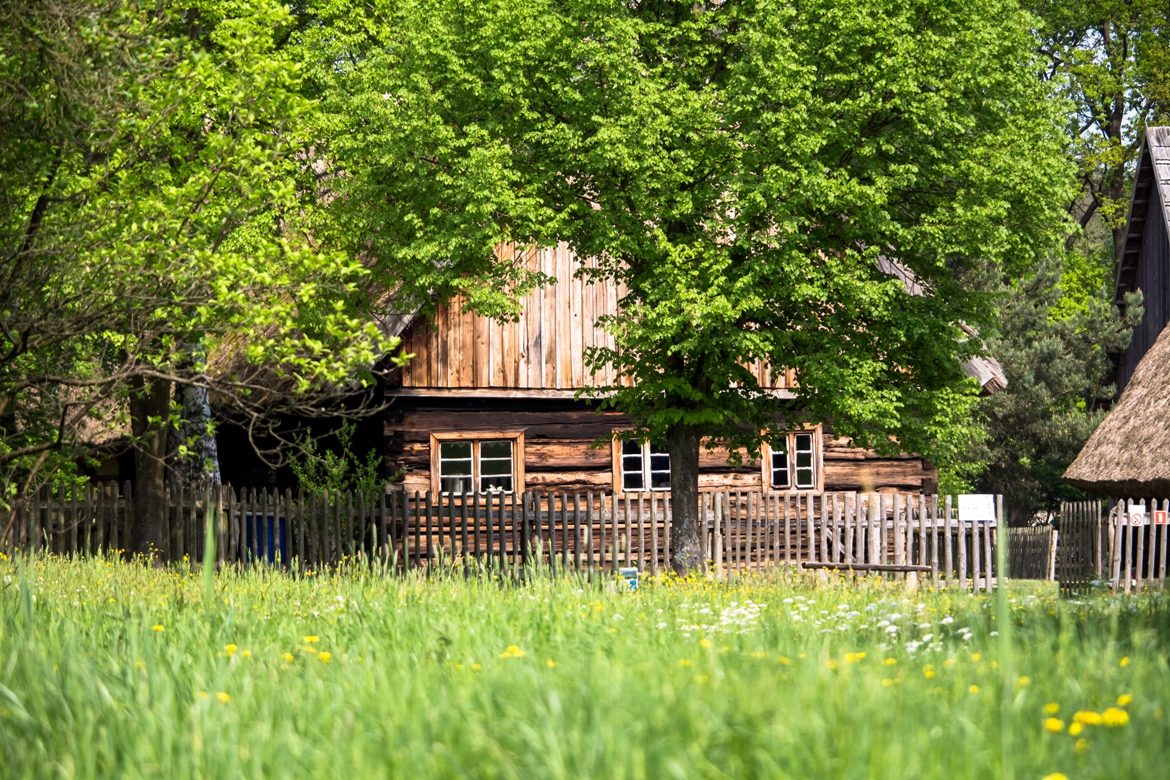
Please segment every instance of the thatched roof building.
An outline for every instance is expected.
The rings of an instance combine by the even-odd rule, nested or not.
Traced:
[[[1120,256],[1114,302],[1123,307],[1125,293],[1140,289],[1144,295],[1144,315],[1126,351],[1117,357],[1115,380],[1121,395],[1116,405],[1063,476],[1067,482],[1084,490],[1114,497],[1170,498],[1170,328],[1167,323],[1170,319],[1170,127],[1148,128],[1143,140],[1127,223],[1127,239]]]
[[[1083,490],[1115,497],[1141,497],[1170,498],[1170,326],[1163,332],[1138,365],[1118,403],[1094,433],[1064,476],[1066,481]]]

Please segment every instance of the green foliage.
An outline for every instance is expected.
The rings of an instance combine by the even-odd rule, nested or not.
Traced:
[[[1146,124],[1160,124],[1170,118],[1170,25],[1165,4],[1159,0],[1037,0],[1033,6],[1039,22],[1040,50],[1054,84],[1074,109],[1067,116],[1071,156],[1077,163],[1082,196],[1070,205],[1083,227],[1091,231],[1093,220],[1100,219],[1112,234],[1112,246],[1120,239],[1128,205],[1127,169],[1136,157],[1140,131]]]
[[[590,353],[591,366],[613,365],[623,382],[604,401],[630,414],[640,433],[657,440],[679,425],[757,452],[761,441],[805,419],[831,419],[837,432],[885,452],[900,449],[947,457],[972,400],[958,359],[979,345],[961,340],[960,320],[978,328],[993,321],[994,300],[962,281],[972,266],[1025,270],[1064,235],[1063,210],[1072,183],[1059,109],[1038,77],[1030,18],[1010,2],[934,3],[877,0],[725,3],[416,0],[362,5],[319,3],[324,23],[304,33],[304,49],[317,56],[316,79],[335,127],[330,152],[349,175],[339,186],[351,229],[421,302],[455,289],[516,286],[521,270],[493,257],[498,240],[544,246],[563,239],[581,257],[602,258],[596,275],[614,279],[626,289],[621,316],[604,322],[617,346]],[[757,361],[796,369],[800,384],[795,406],[763,388],[747,367]],[[929,294],[913,297],[888,261],[911,273]]]
[[[197,382],[210,387],[220,406],[274,409],[272,387],[289,397],[348,381],[394,345],[359,308],[371,278],[355,255],[323,243],[309,232],[319,213],[313,166],[312,101],[304,97],[301,70],[279,50],[294,22],[288,8],[271,0],[174,2],[25,0],[5,5],[0,33],[0,261],[0,414],[8,417],[0,474],[29,486],[39,473],[52,472],[51,457],[68,460],[87,444],[125,432],[127,402],[149,386]],[[157,429],[164,421],[139,416],[134,431]]]
[[[982,491],[1002,493],[1014,523],[1026,523],[1035,513],[1057,511],[1060,500],[1082,497],[1080,493],[1064,484],[1061,477],[1106,412],[1101,405],[1113,396],[1115,387],[1100,384],[1110,368],[1107,352],[1123,349],[1142,314],[1141,293],[1128,295],[1126,318],[1122,319],[1111,306],[1111,288],[1101,285],[1085,304],[1068,302],[1063,291],[1061,255],[1045,260],[1034,273],[1003,289],[999,336],[989,340],[988,349],[997,357],[1009,382],[1007,389],[982,400],[979,412],[988,437],[984,447],[972,451],[971,461],[983,461],[988,469],[975,480]],[[1070,251],[1075,270],[1084,273],[1083,256]],[[1074,276],[1074,284],[1084,285],[1083,277]]]
[[[298,451],[289,457],[289,465],[297,479],[300,487],[307,494],[312,493],[320,495],[323,490],[331,494],[337,491],[353,491],[367,495],[380,492],[384,489],[384,482],[380,477],[380,462],[376,449],[366,453],[364,459],[352,450],[352,439],[357,425],[347,421],[334,434],[339,446],[320,451],[318,439],[305,432],[296,441]]]
[[[89,767],[94,776],[181,777],[552,777],[743,778],[766,777],[1003,778],[1003,725],[1009,726],[1016,776],[1158,778],[1166,766],[1170,734],[1162,710],[1170,693],[1170,672],[1162,649],[1170,639],[1170,614],[1164,595],[1059,601],[1050,585],[1026,596],[1013,586],[1015,675],[1007,679],[988,596],[960,592],[907,594],[901,585],[812,586],[812,579],[748,579],[725,585],[706,582],[654,583],[633,594],[582,580],[534,578],[522,587],[462,576],[407,579],[325,574],[307,578],[225,569],[216,577],[211,608],[205,607],[202,577],[188,568],[160,570],[117,562],[38,559],[22,588],[16,562],[0,563],[0,630],[7,656],[0,668],[0,741],[10,777],[58,778],[62,767]],[[1067,734],[1075,712],[1115,708],[1122,694],[1132,695],[1125,727],[1086,726],[1078,737]],[[1062,733],[1046,732],[1044,707],[1056,703]],[[880,620],[899,626],[893,639]],[[928,633],[931,641],[910,651]]]

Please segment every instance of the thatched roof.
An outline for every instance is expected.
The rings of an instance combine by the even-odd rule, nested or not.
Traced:
[[[1170,498],[1170,326],[1167,326],[1140,362],[1115,407],[1092,435],[1073,463],[1064,474],[1064,479],[1077,488],[1114,497]]]

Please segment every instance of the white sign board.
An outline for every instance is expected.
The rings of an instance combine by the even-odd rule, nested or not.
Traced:
[[[1132,505],[1129,510],[1129,524],[1134,527],[1144,526],[1146,523],[1146,518],[1145,507],[1141,505]]]
[[[979,522],[992,523],[996,522],[995,501],[995,496],[990,494],[958,495],[959,521],[964,522]]]

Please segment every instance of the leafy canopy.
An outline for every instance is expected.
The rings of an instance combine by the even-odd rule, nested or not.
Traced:
[[[881,450],[945,451],[949,432],[968,415],[973,389],[958,360],[980,348],[957,325],[990,326],[993,299],[967,282],[989,268],[1019,274],[1062,236],[1072,173],[1063,155],[1062,119],[1038,73],[1031,18],[1010,0],[946,1],[841,0],[724,2],[376,0],[355,10],[345,3],[318,3],[325,24],[304,33],[305,50],[322,53],[315,75],[333,129],[330,155],[348,175],[339,183],[353,241],[365,241],[383,269],[405,279],[403,291],[423,304],[454,291],[471,292],[471,305],[499,311],[509,288],[534,281],[492,253],[502,240],[541,246],[564,240],[580,256],[601,258],[598,275],[623,285],[622,315],[602,324],[616,335],[617,349],[593,351],[592,365],[613,364],[625,381],[604,402],[631,413],[641,433],[658,439],[678,425],[756,449],[763,438],[806,417],[832,420],[837,431]],[[756,361],[797,370],[799,414],[748,370]]]

